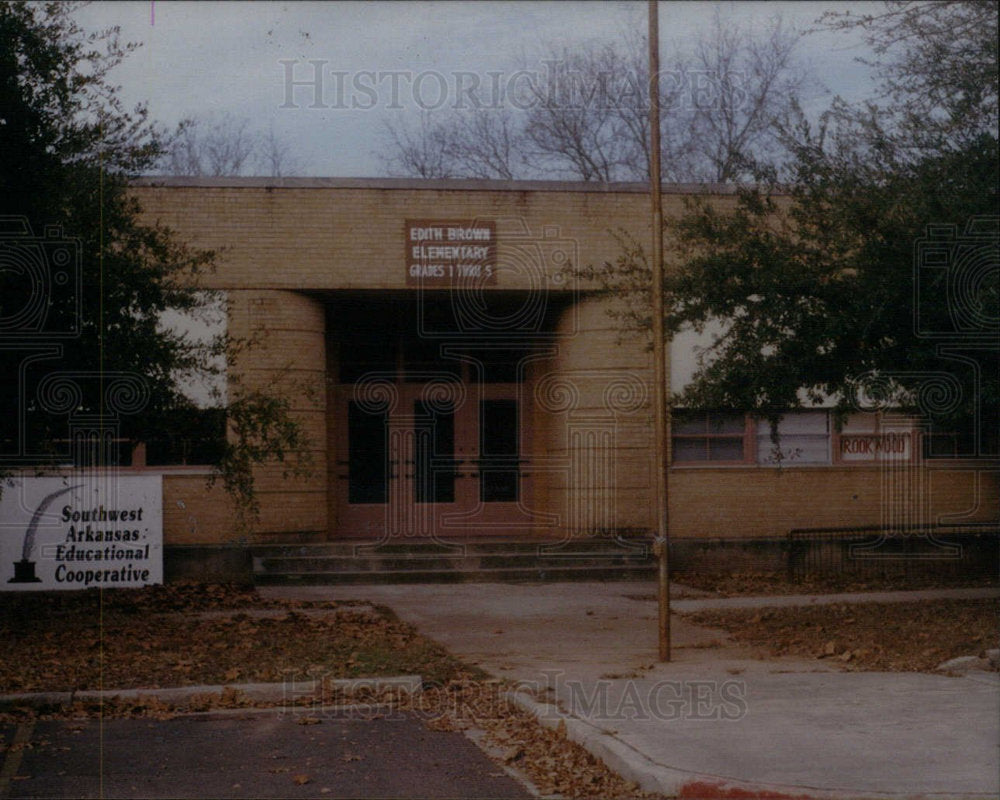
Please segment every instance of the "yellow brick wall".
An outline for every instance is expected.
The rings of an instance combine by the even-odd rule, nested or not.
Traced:
[[[300,293],[285,290],[227,290],[230,335],[253,343],[230,368],[230,399],[237,391],[265,388],[287,397],[292,416],[302,427],[312,447],[307,452],[310,474],[304,476],[286,475],[291,464],[269,463],[255,469],[255,487],[261,514],[249,531],[237,528],[237,515],[220,485],[210,492],[199,491],[189,479],[167,478],[164,485],[184,503],[184,509],[169,507],[175,500],[164,501],[170,513],[164,520],[165,544],[226,542],[243,536],[253,540],[274,540],[288,534],[327,534],[326,484],[327,454],[325,446],[327,423],[325,376],[325,315],[323,303]]]
[[[291,186],[223,185],[138,186],[135,190],[149,220],[169,225],[191,244],[220,251],[216,270],[201,279],[206,286],[228,290],[231,334],[259,337],[262,345],[233,367],[247,386],[265,385],[274,380],[310,386],[312,392],[292,391],[292,409],[311,437],[313,473],[309,479],[285,479],[274,465],[257,470],[263,515],[252,534],[258,539],[275,539],[305,532],[337,534],[337,505],[331,487],[344,454],[337,430],[327,375],[336,375],[335,348],[327,339],[324,303],[330,292],[405,290],[404,221],[408,218],[489,218],[497,221],[499,278],[494,290],[567,294],[575,289],[559,274],[560,268],[613,261],[620,251],[612,232],[624,228],[645,245],[650,237],[648,199],[643,193],[390,187],[389,183],[341,188],[317,181],[308,186],[293,182]],[[551,535],[602,528],[652,528],[650,358],[639,341],[621,339],[602,302],[585,298],[563,312],[556,324],[552,356],[533,364],[525,391],[532,395],[532,511],[552,516],[536,532]],[[824,468],[675,468],[670,475],[671,532],[677,537],[767,537],[784,535],[791,527],[877,524],[886,510],[882,473],[874,468],[833,466]],[[165,481],[165,541],[170,544],[225,541],[234,536],[231,507],[219,489],[205,494],[201,478],[170,476]],[[929,470],[930,516],[973,509],[976,519],[997,518],[997,473],[976,475],[934,464]],[[665,214],[679,213],[685,196],[669,193],[664,197]],[[530,267],[533,256],[541,253],[543,269]],[[712,202],[730,204],[732,196],[716,196]]]
[[[535,487],[537,501],[546,511],[556,514],[558,521],[545,532],[556,535],[650,526],[649,503],[641,500],[650,492],[651,360],[639,341],[622,341],[604,301],[586,299],[564,313],[557,330],[556,354],[537,368],[533,388],[534,428],[536,432]]]
[[[219,251],[218,270],[203,277],[203,284],[217,288],[308,289],[405,289],[404,228],[406,218],[489,218],[497,221],[499,275],[496,289],[563,291],[565,286],[554,274],[565,262],[552,263],[548,276],[524,267],[524,248],[542,246],[546,255],[564,252],[573,263],[598,264],[616,257],[620,249],[610,232],[625,229],[644,243],[649,241],[649,200],[642,192],[476,191],[435,189],[207,187],[206,186],[137,186],[133,191],[145,209],[146,219],[167,224],[194,245]],[[666,215],[681,211],[683,195],[666,194],[663,202]],[[730,197],[719,197],[716,202],[730,203]]]
[[[909,509],[908,519],[919,523],[997,521],[998,476],[996,471],[969,472],[957,465],[934,463],[921,468],[886,470],[871,466],[788,468],[672,468],[670,475],[669,507],[671,535],[681,538],[780,538],[793,528],[879,525],[893,512],[895,504],[923,505],[923,510]],[[924,489],[913,492],[913,487],[922,484]]]
[[[234,506],[220,484],[207,488],[207,476],[203,474],[168,473],[163,476],[163,527],[164,545],[178,545],[232,542],[240,538],[242,532],[233,525],[236,517]]]

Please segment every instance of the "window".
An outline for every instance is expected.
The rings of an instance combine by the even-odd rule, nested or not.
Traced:
[[[779,418],[777,430],[779,442],[772,442],[770,421],[735,412],[708,412],[676,411],[673,416],[672,432],[673,462],[677,464],[701,464],[777,466],[793,466],[831,463],[831,422],[827,410],[786,412]]]
[[[482,502],[516,502],[519,498],[519,472],[518,409],[516,400],[500,399],[496,400],[483,400],[480,405],[480,457],[479,461],[480,495]]]
[[[440,408],[418,400],[414,404],[414,417],[417,422],[415,433],[414,480],[415,501],[419,503],[455,503],[455,486],[457,475],[455,453],[455,413],[453,407]]]
[[[924,457],[930,459],[959,458],[986,458],[995,459],[1000,453],[1000,415],[986,411],[990,407],[985,405],[983,411],[977,418],[970,415],[951,420],[947,422],[931,420],[922,437]]]
[[[975,454],[974,446],[970,435],[953,431],[939,431],[935,430],[924,434],[923,439],[923,449],[924,457],[933,459],[942,458],[958,458]]]
[[[680,465],[713,464],[717,465],[798,466],[838,464],[864,466],[886,462],[909,463],[921,454],[928,459],[968,458],[994,454],[1000,449],[997,423],[981,423],[978,448],[972,423],[949,428],[933,425],[925,429],[919,418],[899,412],[865,412],[848,414],[836,431],[830,410],[796,410],[781,414],[777,424],[777,442],[773,441],[770,419],[729,412],[699,412],[678,410],[673,413],[672,433],[673,463]]]
[[[340,384],[356,383],[369,373],[391,376],[402,382],[423,383],[432,375],[439,378],[487,383],[515,383],[524,381],[524,368],[530,349],[522,347],[483,345],[481,333],[493,334],[488,327],[481,332],[448,319],[453,311],[451,301],[432,302],[429,296],[418,303],[409,298],[359,304],[331,303],[328,312],[328,326],[339,342],[337,370]]]
[[[745,414],[726,412],[690,412],[678,411],[673,415],[672,434],[673,462],[696,462],[741,463],[746,461],[747,420]]]
[[[392,374],[397,368],[396,338],[372,321],[371,327],[357,326],[353,328],[350,340],[344,339],[340,354],[339,367],[339,382],[346,384],[355,383],[368,373]]]
[[[226,419],[225,410],[216,408],[196,409],[177,409],[165,414],[158,433],[149,437],[145,443],[145,466],[194,465],[209,465],[218,463],[224,452],[226,441]]]
[[[387,502],[389,467],[387,440],[387,410],[368,410],[359,403],[351,401],[348,406],[348,460],[349,504],[380,504]]]
[[[470,374],[473,380],[478,380],[484,383],[519,383],[523,381],[525,362],[527,351],[513,348],[477,348],[467,350],[467,355],[471,362]]]
[[[782,414],[777,425],[778,442],[773,441],[770,421],[766,419],[756,419],[757,464],[767,466],[814,464],[830,464],[830,425],[829,414],[825,411],[798,411]]]

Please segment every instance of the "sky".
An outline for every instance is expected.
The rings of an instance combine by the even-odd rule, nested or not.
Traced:
[[[212,122],[228,116],[245,120],[260,134],[271,132],[291,150],[297,176],[369,177],[387,174],[378,156],[387,122],[414,121],[422,108],[446,107],[471,96],[460,91],[479,81],[478,97],[488,104],[495,86],[515,87],[519,68],[544,77],[544,55],[554,48],[617,39],[646,29],[646,2],[251,2],[142,2],[92,2],[76,12],[75,17],[86,32],[120,25],[123,40],[142,44],[110,75],[127,107],[146,101],[153,119],[171,129],[185,117]],[[778,14],[787,26],[807,31],[825,11],[874,12],[882,3],[810,2],[705,2],[660,2],[661,62],[710,28],[714,14],[753,29],[766,25]],[[837,94],[854,101],[872,94],[870,70],[856,59],[870,54],[856,34],[812,33],[800,43],[799,62],[815,79],[804,105],[815,117]],[[693,371],[692,345],[702,340],[680,337],[673,348],[672,384],[684,385]],[[167,323],[196,333],[204,327],[185,317]],[[188,388],[202,402],[202,390]]]
[[[147,101],[153,118],[171,128],[184,117],[212,121],[228,116],[249,120],[254,130],[289,144],[298,175],[360,177],[386,174],[378,157],[387,121],[414,120],[420,109],[450,105],[472,95],[462,92],[479,82],[475,95],[488,103],[495,86],[517,86],[518,67],[543,75],[543,54],[553,46],[619,38],[646,25],[645,2],[227,2],[143,2],[94,2],[75,13],[85,31],[118,25],[124,40],[143,43],[111,76],[128,106]],[[754,28],[780,14],[785,24],[807,30],[825,10],[872,11],[881,6],[875,3],[790,2],[707,2],[660,3],[661,59],[708,28],[715,13]],[[867,52],[857,36],[840,33],[812,33],[800,44],[801,62],[818,80],[806,103],[813,114],[826,107],[834,93],[855,100],[871,94],[869,69],[855,60]]]

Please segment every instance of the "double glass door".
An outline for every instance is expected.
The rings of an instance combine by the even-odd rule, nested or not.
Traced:
[[[519,396],[520,384],[473,383],[456,379],[452,380],[383,382],[374,388],[360,383],[340,386],[337,475],[338,499],[336,527],[339,536],[379,541],[412,537],[463,538],[525,532],[530,485],[525,467],[528,426]]]

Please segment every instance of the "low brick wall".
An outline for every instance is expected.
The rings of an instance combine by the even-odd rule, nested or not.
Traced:
[[[235,583],[248,584],[252,583],[252,559],[249,547],[242,545],[187,545],[175,546],[165,545],[164,550],[164,582],[169,583],[185,580],[194,580],[212,583]]]

